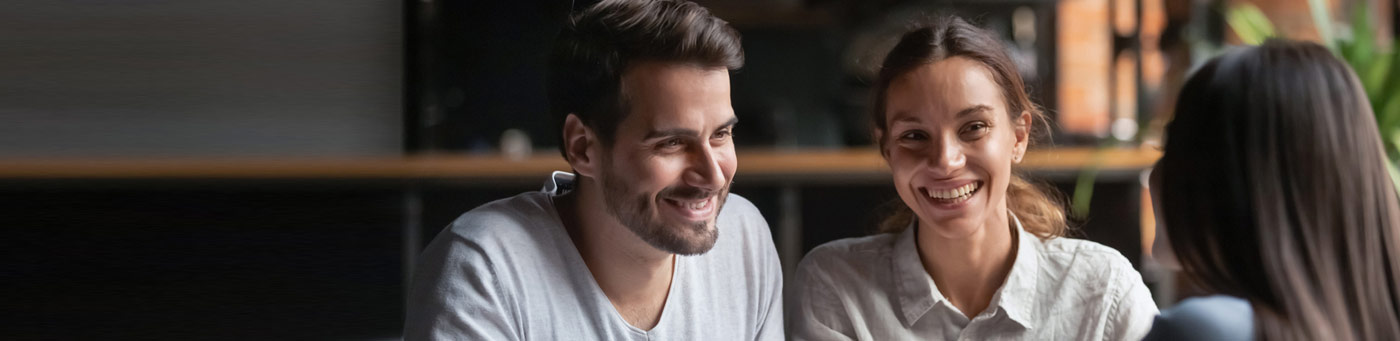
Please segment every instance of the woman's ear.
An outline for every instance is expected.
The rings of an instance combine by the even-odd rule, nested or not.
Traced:
[[[1022,160],[1027,148],[1028,148],[1033,120],[1033,116],[1027,111],[1022,111],[1020,115],[1014,119],[1015,143],[1013,149],[1013,162],[1018,163]]]
[[[571,166],[576,174],[592,178],[596,176],[599,157],[597,148],[599,144],[596,136],[592,130],[574,114],[568,114],[565,119],[563,130],[563,141],[566,160]]]

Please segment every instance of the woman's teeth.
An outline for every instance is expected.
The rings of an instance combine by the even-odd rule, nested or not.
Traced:
[[[942,190],[926,190],[926,192],[930,198],[945,200],[962,199],[969,196],[980,188],[980,182],[973,182],[957,188]]]

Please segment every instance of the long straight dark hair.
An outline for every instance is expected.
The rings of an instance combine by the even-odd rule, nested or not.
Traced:
[[[885,103],[888,89],[893,80],[920,67],[953,57],[964,57],[983,65],[1001,89],[1008,113],[1013,120],[1023,112],[1031,113],[1034,122],[1039,123],[1027,128],[1031,134],[1030,144],[1047,132],[1048,124],[1044,114],[1031,100],[1015,65],[1005,52],[1000,42],[989,32],[955,16],[934,16],[904,34],[882,63],[875,85],[871,115],[873,128],[883,133],[887,128]],[[1067,226],[1063,205],[1057,192],[1027,180],[1019,175],[1013,175],[1007,190],[1007,206],[1022,223],[1025,229],[1043,239],[1064,236]],[[894,212],[881,222],[878,232],[893,233],[902,231],[914,220],[914,214],[904,203],[896,200]],[[876,143],[885,156],[886,140],[880,140]],[[877,134],[889,138],[891,134]]]
[[[1160,174],[1159,192],[1167,234],[1186,275],[1209,291],[1245,298],[1254,306],[1256,330],[1261,339],[1344,340],[1400,340],[1400,267],[1400,247],[1395,228],[1400,225],[1400,208],[1375,119],[1355,73],[1323,47],[1313,43],[1272,40],[1260,46],[1241,49],[1209,61],[1187,81],[1179,97],[1174,120],[1167,128],[1165,152],[1156,169]]]

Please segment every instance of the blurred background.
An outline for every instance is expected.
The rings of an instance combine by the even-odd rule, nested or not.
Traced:
[[[557,151],[558,134],[546,111],[544,60],[567,13],[595,1],[344,0],[340,1],[99,1],[59,0],[0,2],[0,225],[8,231],[0,241],[0,299],[17,322],[0,323],[0,335],[14,338],[397,339],[402,325],[405,284],[420,249],[457,216],[486,202],[539,188],[551,170],[568,170]],[[909,24],[930,13],[958,14],[998,33],[1052,124],[1052,135],[1029,153],[1021,171],[1060,191],[1074,218],[1074,236],[1114,246],[1137,265],[1163,308],[1193,293],[1174,273],[1155,266],[1148,256],[1154,226],[1143,183],[1178,88],[1191,69],[1231,45],[1256,43],[1270,35],[1325,43],[1360,71],[1380,118],[1400,117],[1400,80],[1393,43],[1400,13],[1392,0],[866,0],[697,0],[741,31],[748,63],[731,76],[741,165],[732,191],[751,199],[767,217],[787,272],[813,246],[838,238],[868,235],[896,198],[883,162],[870,144],[867,107],[875,66]]]

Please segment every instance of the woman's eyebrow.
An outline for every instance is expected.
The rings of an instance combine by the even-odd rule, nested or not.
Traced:
[[[966,116],[991,110],[990,106],[982,104],[978,104],[961,110],[954,116],[957,118],[962,118]]]

